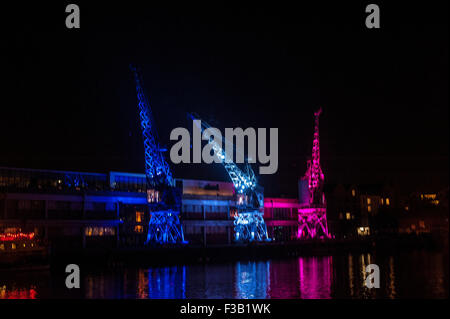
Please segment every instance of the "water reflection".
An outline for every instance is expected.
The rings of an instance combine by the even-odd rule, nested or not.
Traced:
[[[298,261],[299,267],[300,294],[300,298],[305,299],[331,299],[332,271],[332,258],[330,255],[325,257],[300,257]]]
[[[234,298],[241,299],[264,299],[268,297],[268,292],[270,289],[270,261],[262,261],[258,262],[236,262],[235,279],[236,294],[235,294]]]
[[[355,278],[357,278],[358,285],[356,289],[357,293],[351,297],[358,297],[362,298],[371,299],[375,297],[376,289],[367,288],[365,285],[367,277],[370,274],[365,270],[369,264],[375,263],[374,259],[370,253],[365,253],[367,254],[362,254],[354,256],[358,261],[358,274],[355,275]],[[383,271],[388,268],[383,267]],[[388,277],[390,276],[385,276]]]
[[[391,255],[391,257],[389,257],[389,273],[388,277],[389,283],[387,287],[388,287],[388,292],[387,297],[391,299],[393,299],[396,297],[395,284],[395,280],[394,263],[394,259]]]
[[[69,290],[64,285],[65,278],[49,272],[25,273],[0,273],[0,299],[39,298],[86,298],[175,299],[226,298],[249,299],[279,298],[312,299],[339,298],[448,298],[448,257],[442,254],[423,251],[399,253],[395,256],[385,256],[374,254],[351,254],[338,256],[306,257],[260,261],[244,261],[232,263],[189,265],[181,265],[140,269],[131,268],[83,272],[81,289]],[[373,262],[380,267],[380,289],[367,289],[364,284],[367,274],[364,269]]]
[[[401,265],[399,258],[396,265],[396,259],[392,256],[385,257],[381,256],[376,256],[370,253],[356,255],[350,254],[347,257],[347,265],[348,273],[347,277],[348,281],[348,295],[347,295],[341,291],[336,292],[335,297],[356,298],[370,299],[377,298],[388,298],[392,299],[397,297],[397,290],[396,292],[398,278],[397,278],[396,273],[400,271]],[[380,289],[370,289],[365,286],[366,279],[369,274],[366,270],[366,267],[370,264],[375,264],[379,266],[380,272]],[[343,283],[344,289],[345,287],[345,283]]]
[[[349,282],[350,296],[354,296],[355,294],[355,285],[354,280],[355,276],[353,264],[353,257],[352,255],[348,255],[348,276]]]
[[[88,274],[85,278],[84,283],[85,297],[89,299],[117,298],[138,299],[182,299],[186,298],[185,290],[186,276],[186,266],[174,266],[170,267],[162,267],[146,269],[127,269],[120,273],[114,271]]]
[[[22,271],[16,272],[10,270],[5,272],[0,271],[0,299],[33,299],[42,298],[49,290],[49,278],[48,273],[32,272],[27,273]]]
[[[268,293],[268,297],[276,299],[291,298],[300,298],[300,288],[298,279],[299,277],[299,268],[296,263],[297,259],[292,259],[294,262],[287,263],[283,260],[274,260],[271,262],[270,273],[270,285]]]
[[[186,266],[174,266],[172,267],[165,267],[140,271],[143,283],[140,290],[139,298],[164,299],[182,299],[186,298],[186,293],[185,289],[186,281]],[[145,286],[148,281],[148,295],[145,294]]]
[[[36,290],[34,286],[28,289],[24,288],[20,288],[14,287],[9,288],[4,285],[0,287],[0,299],[36,299],[37,295],[37,294]]]

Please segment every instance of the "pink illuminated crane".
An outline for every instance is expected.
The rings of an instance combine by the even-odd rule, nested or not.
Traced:
[[[315,119],[314,135],[312,153],[312,159],[308,163],[308,168],[306,174],[305,174],[308,178],[308,186],[310,190],[310,204],[317,204],[323,200],[322,188],[324,180],[324,175],[321,168],[320,163],[320,155],[319,132],[319,117],[322,111],[321,107],[317,112],[314,113]]]
[[[326,214],[326,204],[325,197],[323,193],[324,177],[320,164],[319,124],[319,117],[322,111],[321,107],[317,112],[314,113],[315,119],[314,134],[312,152],[312,158],[307,163],[307,169],[305,175],[299,180],[299,199],[302,206],[299,210],[299,223],[297,236],[299,239],[312,238],[328,238],[331,236],[328,232]]]

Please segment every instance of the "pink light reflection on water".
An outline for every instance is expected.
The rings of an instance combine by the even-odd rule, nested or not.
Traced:
[[[332,256],[325,256],[323,257],[300,257],[298,261],[299,265],[299,276],[300,294],[300,298],[305,299],[331,299],[332,271]]]
[[[271,261],[270,272],[270,284],[267,285],[268,289],[267,297],[275,299],[332,299],[332,294],[333,274],[332,265],[333,261],[331,256],[321,256],[319,257],[300,257],[295,260],[285,261],[287,260],[275,260]]]

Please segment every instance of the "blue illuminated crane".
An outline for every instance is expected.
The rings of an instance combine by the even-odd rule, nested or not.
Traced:
[[[258,186],[256,177],[250,165],[246,161],[246,172],[244,172],[234,163],[232,158],[226,153],[223,147],[211,138],[208,142],[211,146],[216,156],[224,167],[234,185],[237,195],[237,212],[234,217],[235,241],[268,241],[267,228],[263,216],[263,212],[259,211],[263,208],[264,202],[263,195],[260,187]],[[199,128],[202,133],[212,127],[207,123],[202,120]],[[188,117],[193,120],[199,120],[199,116],[189,113]],[[223,138],[225,145],[230,142]]]
[[[162,149],[159,144],[150,105],[144,93],[142,77],[135,66],[130,65],[130,68],[134,75],[141,125],[142,134],[144,143],[145,159],[145,169],[147,185],[147,201],[149,206],[150,218],[147,239],[146,243],[156,243],[160,244],[175,243],[184,243],[184,236],[181,224],[179,218],[180,199],[181,195],[179,191],[176,187],[168,164],[164,158]]]
[[[157,140],[158,138],[151,109],[143,90],[142,83],[143,83],[142,78],[136,67],[131,65],[130,67],[134,74],[136,84],[136,88],[141,126],[144,143],[145,159],[145,170],[148,184],[153,185],[164,183],[173,186],[173,178],[168,164],[165,160],[161,150],[162,150]]]

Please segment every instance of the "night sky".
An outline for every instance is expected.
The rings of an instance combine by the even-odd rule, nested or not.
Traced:
[[[222,4],[181,7],[174,3],[166,7],[105,3],[94,7],[91,3],[78,1],[81,11],[81,30],[65,29],[65,4],[45,4],[41,2],[31,7],[23,5],[2,10],[0,55],[2,66],[0,129],[0,166],[104,172],[111,171],[144,172],[144,159],[134,84],[128,65],[131,61],[141,65],[146,89],[154,114],[161,142],[169,148],[174,143],[169,140],[170,130],[180,126],[192,129],[185,112],[196,112],[216,127],[279,127],[279,168],[276,174],[259,178],[267,196],[296,196],[297,179],[305,173],[307,157],[311,155],[313,132],[313,114],[321,105],[323,112],[320,121],[321,161],[327,183],[394,183],[405,188],[448,187],[449,124],[448,103],[448,2],[422,2],[420,6],[410,2],[391,4],[379,2],[381,13],[381,30],[365,28],[365,2],[306,5],[299,6],[254,4],[246,8],[226,6]],[[172,165],[175,177],[228,180],[225,170],[219,164]]]

